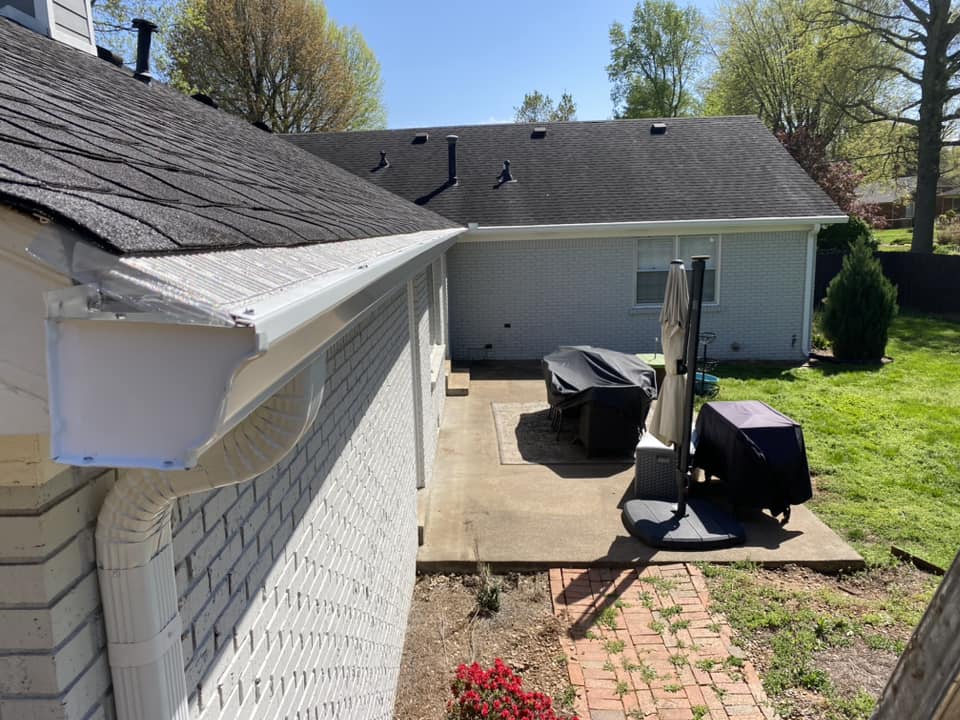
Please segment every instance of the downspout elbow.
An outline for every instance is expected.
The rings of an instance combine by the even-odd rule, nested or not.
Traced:
[[[185,679],[170,521],[173,504],[179,497],[251,480],[270,469],[289,453],[315,421],[321,404],[326,370],[322,357],[309,365],[203,454],[197,466],[186,471],[125,470],[107,497],[99,514],[96,534],[97,562],[117,716],[119,720],[187,720],[188,696]]]

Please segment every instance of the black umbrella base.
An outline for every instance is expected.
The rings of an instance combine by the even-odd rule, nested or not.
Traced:
[[[623,520],[632,535],[654,548],[693,551],[723,548],[745,543],[745,532],[741,524],[729,514],[708,501],[698,498],[691,498],[688,503],[685,518],[675,518],[676,502],[650,499],[636,499],[625,502],[623,510]]]

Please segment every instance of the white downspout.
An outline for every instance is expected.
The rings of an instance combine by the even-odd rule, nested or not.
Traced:
[[[184,471],[123,470],[101,508],[96,533],[98,570],[114,696],[118,720],[187,720],[189,716],[171,535],[171,508],[177,497],[247,481],[270,469],[292,449],[316,418],[322,398],[326,369],[322,355],[261,405],[202,456],[197,467]]]
[[[821,224],[815,224],[808,233],[807,237],[805,281],[803,301],[803,311],[801,345],[804,356],[808,356],[811,351],[811,343],[813,300],[813,292],[815,283],[816,263],[815,265],[816,255],[817,237],[821,228]]]

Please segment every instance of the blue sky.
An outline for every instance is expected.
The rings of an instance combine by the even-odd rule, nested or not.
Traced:
[[[613,108],[605,68],[609,61],[609,26],[615,19],[628,24],[636,1],[624,0],[472,0],[418,0],[406,3],[395,0],[326,0],[329,16],[340,24],[357,26],[381,63],[389,128],[513,121],[514,111],[526,92],[537,89],[557,100],[563,91],[571,92],[577,105],[577,118],[585,121],[612,117]],[[707,16],[712,15],[716,0],[693,0]]]

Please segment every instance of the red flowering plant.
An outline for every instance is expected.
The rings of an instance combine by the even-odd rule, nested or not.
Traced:
[[[447,720],[560,720],[553,710],[551,697],[539,692],[527,692],[523,690],[521,677],[513,674],[512,670],[498,658],[491,669],[484,670],[477,662],[469,666],[462,664],[456,669],[456,676],[451,686],[453,697],[447,704]]]

